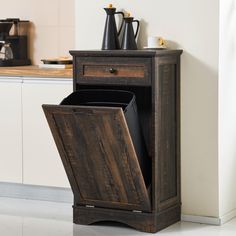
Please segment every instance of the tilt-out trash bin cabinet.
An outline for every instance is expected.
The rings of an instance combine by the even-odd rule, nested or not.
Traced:
[[[64,104],[58,105],[43,105],[44,110],[74,195],[73,220],[75,224],[90,224],[103,221],[114,221],[123,223],[141,231],[154,233],[180,220],[181,199],[180,194],[180,56],[183,50],[118,50],[106,51],[71,51],[73,58],[73,74],[74,92],[85,90],[108,90],[125,91],[133,93],[136,97],[137,111],[139,121],[141,146],[145,146],[145,155],[140,159],[135,144],[134,137],[128,126],[122,106],[77,105]]]

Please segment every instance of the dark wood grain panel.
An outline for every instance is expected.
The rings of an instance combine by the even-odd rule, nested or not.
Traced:
[[[144,58],[150,58],[157,57],[159,58],[168,56],[170,58],[178,56],[178,57],[182,54],[182,50],[176,49],[178,50],[169,49],[161,50],[157,50],[153,49],[155,50],[71,50],[70,53],[73,57],[86,57],[97,57],[108,57],[117,58],[121,57],[125,59],[125,58],[129,57],[129,58],[133,57]]]
[[[145,74],[145,67],[141,65],[128,66],[124,64],[123,65],[109,64],[107,65],[84,65],[83,68],[83,75],[86,77],[119,77],[144,78]]]
[[[75,59],[75,64],[76,68],[75,73],[76,79],[79,84],[96,84],[100,85],[104,84],[111,85],[119,85],[123,84],[140,86],[141,85],[150,86],[151,82],[151,76],[150,72],[151,68],[150,62],[150,58],[136,58],[130,57],[125,58],[119,57],[114,59],[113,57],[81,57]],[[110,72],[110,69],[112,69],[113,73]]]
[[[150,211],[151,208],[149,198],[142,174],[129,132],[122,109],[118,108],[87,107],[71,106],[44,106],[44,110],[53,115],[48,118],[49,126],[56,126],[58,130],[52,129],[54,136],[59,136],[64,147],[63,148],[66,154],[68,162],[65,166],[66,170],[68,165],[72,167],[74,178],[80,193],[74,193],[75,195],[79,194],[79,204],[128,209],[133,210]]]
[[[177,205],[169,208],[164,211],[160,212],[144,213],[121,210],[117,210],[115,211],[111,209],[97,208],[89,208],[81,206],[73,206],[74,223],[79,224],[84,224],[86,225],[96,223],[96,222],[113,221],[119,222],[144,232],[154,233],[180,220],[180,207],[181,206]]]
[[[176,94],[176,64],[163,64],[158,67],[159,74],[159,78],[162,78],[158,82],[158,88],[159,93],[158,102],[158,112],[159,110],[158,118],[159,122],[158,129],[158,140],[159,172],[160,194],[159,199],[161,208],[176,204],[178,196],[177,187],[178,187],[177,168],[177,116],[176,109],[177,111],[176,103],[177,99]]]

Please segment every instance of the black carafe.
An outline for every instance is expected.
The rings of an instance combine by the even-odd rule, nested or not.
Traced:
[[[122,39],[121,48],[121,49],[128,50],[137,50],[136,38],[139,30],[139,25],[140,25],[138,20],[134,20],[134,18],[129,16],[124,18],[125,25],[124,26],[124,31]],[[137,28],[135,33],[134,34],[133,26],[133,22],[136,22],[137,24]]]
[[[104,8],[105,12],[106,10],[107,15],[106,19],[104,32],[102,46],[102,50],[113,50],[120,49],[120,45],[119,38],[118,38],[122,28],[124,20],[124,13],[122,12],[116,12],[116,8],[113,8],[111,4],[110,3],[109,8]],[[122,22],[119,30],[117,33],[117,30],[115,18],[115,14],[121,14],[122,16]]]

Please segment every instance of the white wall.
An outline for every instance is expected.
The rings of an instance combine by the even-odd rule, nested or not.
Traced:
[[[29,54],[30,58],[34,64],[39,64],[41,59],[45,58],[56,57],[60,56],[69,55],[69,50],[74,48],[75,38],[74,20],[75,20],[74,10],[75,0],[19,0],[11,0],[3,1],[5,0],[0,0],[1,5],[0,12],[1,19],[8,18],[20,18],[23,20],[30,20],[31,22],[29,29]]]
[[[181,102],[182,110],[181,114],[182,118],[182,141],[182,168],[182,213],[186,214],[218,217],[219,213],[218,194],[218,106],[218,56],[219,32],[218,28],[219,16],[219,7],[218,1],[212,0],[181,0],[177,1],[169,0],[161,1],[163,0],[113,0],[112,2],[119,10],[123,9],[130,12],[136,18],[141,20],[141,30],[139,38],[139,47],[146,46],[147,35],[160,35],[169,40],[171,47],[183,48],[184,52],[182,56],[182,73]],[[102,0],[98,1],[90,0],[85,1],[81,0],[76,0],[76,49],[100,49],[102,41],[103,31],[105,20],[105,14],[103,7],[107,6],[110,2]]]
[[[220,192],[220,215],[223,216],[228,214],[233,211],[236,211],[236,139],[236,4],[235,0],[220,0],[220,45],[219,90],[219,154]]]

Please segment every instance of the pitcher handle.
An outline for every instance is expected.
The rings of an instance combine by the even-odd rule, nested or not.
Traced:
[[[122,20],[121,24],[120,29],[119,28],[117,35],[118,33],[118,37],[120,34],[123,26],[124,20],[124,13],[122,12],[116,12],[113,14],[121,14],[122,16]]]
[[[139,20],[134,20],[132,21],[137,23],[137,27],[136,32],[134,38],[135,36],[135,40],[136,39],[138,32],[140,24]]]

